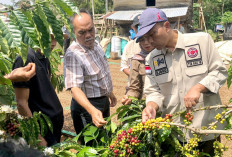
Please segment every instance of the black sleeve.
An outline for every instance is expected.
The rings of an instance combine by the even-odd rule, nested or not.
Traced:
[[[24,67],[24,63],[22,58],[20,58],[22,57],[18,55],[15,60],[13,64],[12,70],[13,70],[20,67]],[[29,81],[27,82],[12,82],[13,87],[16,88],[29,88]]]
[[[64,54],[65,54],[67,50],[70,45],[70,38],[66,39],[64,39]]]

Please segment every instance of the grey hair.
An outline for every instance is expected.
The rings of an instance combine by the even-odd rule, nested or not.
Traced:
[[[85,9],[84,10],[83,8],[79,10],[80,14],[83,13],[84,13],[88,14],[91,18],[93,21],[93,18],[89,11]],[[73,24],[73,20],[74,20],[76,16],[80,16],[76,13],[74,13],[70,20]]]

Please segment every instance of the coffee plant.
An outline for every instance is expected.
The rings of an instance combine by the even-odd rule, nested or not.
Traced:
[[[206,107],[195,109],[189,114],[185,111],[181,111],[172,115],[168,114],[164,117],[157,115],[157,119],[151,119],[142,124],[142,112],[145,106],[145,100],[139,100],[132,98],[132,104],[119,107],[116,112],[107,119],[107,124],[102,128],[98,128],[89,123],[78,136],[72,139],[68,139],[60,143],[48,148],[42,148],[38,147],[38,135],[44,136],[48,129],[53,130],[51,123],[48,117],[40,113],[33,113],[33,117],[29,118],[25,118],[18,115],[14,110],[16,102],[15,103],[14,93],[11,82],[3,77],[6,74],[10,73],[13,61],[17,55],[21,55],[25,62],[29,46],[35,50],[40,49],[43,54],[51,60],[52,76],[51,80],[54,87],[58,91],[63,90],[63,75],[58,73],[58,67],[61,63],[59,54],[62,50],[56,49],[51,52],[50,45],[51,45],[50,28],[62,49],[64,40],[61,29],[65,24],[73,39],[72,27],[68,18],[74,13],[79,13],[78,8],[67,0],[45,0],[43,1],[36,1],[36,4],[31,6],[30,4],[23,5],[18,9],[9,9],[9,18],[0,14],[0,110],[0,136],[1,140],[5,140],[9,138],[14,138],[23,137],[30,146],[36,147],[42,151],[47,155],[65,157],[75,156],[79,157],[88,156],[100,156],[104,157],[111,156],[143,157],[152,156],[185,156],[189,157],[202,156],[210,156],[200,151],[198,147],[202,137],[212,134],[216,137],[219,135],[225,135],[228,140],[232,140],[232,110],[229,110],[232,105],[222,105]],[[194,118],[194,113],[203,110],[215,110],[219,108],[224,108],[223,112],[215,116],[215,122],[201,128],[194,128],[190,126]],[[224,151],[228,150],[228,146],[224,145],[219,141],[214,142],[215,156],[222,156]],[[185,142],[181,142],[178,137],[185,138],[187,130],[190,130],[194,136]],[[227,82],[229,88],[232,81],[232,66],[228,69],[229,75]],[[224,130],[217,130],[217,123],[228,123]],[[180,124],[174,123],[175,118],[184,118],[184,124]],[[116,115],[120,124],[116,124],[111,120]]]
[[[19,137],[23,137],[29,145],[33,147],[37,147],[39,142],[40,142],[38,139],[38,135],[44,136],[48,130],[49,128],[52,132],[53,130],[52,124],[49,118],[45,115],[41,113],[38,113],[34,112],[32,117],[29,118],[23,117],[17,114],[13,108],[7,105],[2,105],[0,108],[0,139],[2,140],[6,140],[9,138],[18,139]]]
[[[51,148],[54,153],[50,156],[99,156],[108,157],[120,156],[127,157],[125,156],[135,157],[139,156],[143,157],[152,156],[172,156],[185,157],[211,156],[200,151],[198,147],[202,136],[206,136],[210,134],[218,135],[226,135],[228,140],[232,140],[232,110],[228,109],[232,107],[232,105],[223,105],[207,107],[192,110],[189,114],[185,111],[181,111],[172,115],[168,114],[164,117],[158,117],[155,119],[151,119],[144,123],[142,123],[141,118],[142,111],[145,106],[145,101],[133,99],[132,104],[119,107],[116,112],[107,119],[107,125],[102,128],[98,128],[90,124],[85,127],[79,135],[72,139],[69,139],[60,144],[56,145]],[[199,129],[189,126],[193,118],[194,113],[202,110],[213,109],[217,109],[219,108],[225,108],[222,113],[215,116],[215,122]],[[215,156],[222,156],[224,151],[228,149],[228,145],[224,145],[219,141],[214,142]],[[192,130],[194,137],[183,143],[177,138],[180,137],[184,138],[186,130]],[[173,122],[174,118],[183,117],[187,119],[188,124],[178,124]],[[215,130],[218,123],[223,123],[227,122],[226,130]],[[117,125],[111,121],[113,116],[117,116],[121,124]]]

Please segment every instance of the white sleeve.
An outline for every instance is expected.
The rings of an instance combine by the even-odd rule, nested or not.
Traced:
[[[208,59],[208,75],[199,82],[201,84],[207,88],[210,92],[214,93],[218,93],[221,86],[223,86],[226,81],[228,75],[227,70],[220,56],[210,35],[208,35],[208,46],[209,50],[207,55]]]

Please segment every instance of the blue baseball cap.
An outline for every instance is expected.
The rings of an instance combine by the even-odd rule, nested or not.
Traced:
[[[150,30],[151,30],[151,28],[156,25],[154,24],[161,22],[166,21],[168,20],[165,13],[161,10],[156,8],[149,8],[142,12],[142,13],[139,19],[139,29],[137,35],[136,33],[136,38],[137,38],[136,42],[138,42],[139,37],[141,37],[145,34]]]

